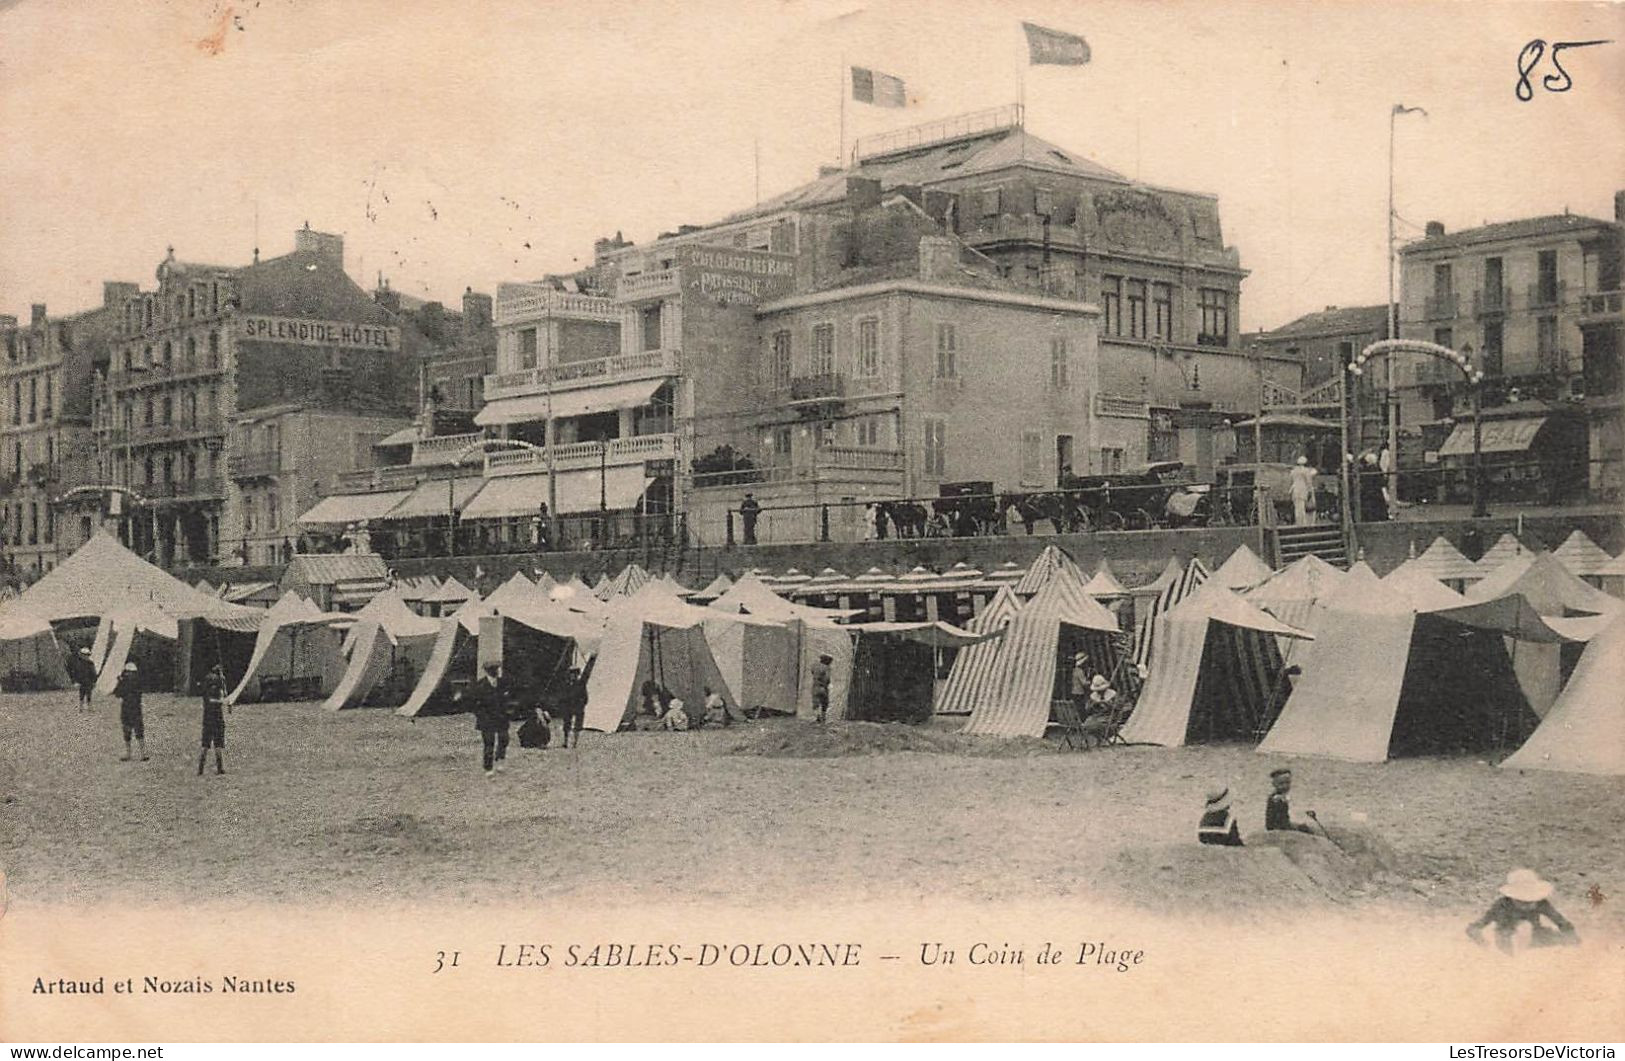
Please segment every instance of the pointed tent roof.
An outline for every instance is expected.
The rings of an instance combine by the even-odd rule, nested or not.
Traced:
[[[1497,540],[1477,561],[1477,566],[1481,576],[1486,576],[1508,561],[1530,552],[1512,532],[1505,532]]]
[[[559,584],[547,571],[540,569],[535,569],[534,572],[535,577],[533,583],[536,589],[543,594],[545,594]]]
[[[1341,583],[1346,573],[1313,554],[1307,554],[1290,564],[1265,582],[1244,595],[1251,601],[1315,601],[1327,595]]]
[[[1007,561],[993,570],[986,573],[982,580],[983,585],[995,588],[1007,584],[1012,586],[1017,585],[1026,572],[1013,561]]]
[[[1469,603],[1467,599],[1419,567],[1407,563],[1401,565],[1380,580],[1382,585],[1395,592],[1412,604],[1417,611],[1430,611],[1460,606]]]
[[[1364,560],[1353,564],[1334,588],[1320,599],[1319,604],[1327,610],[1369,611],[1406,610],[1403,599],[1396,586],[1383,586],[1382,581]]]
[[[1597,614],[1610,614],[1625,607],[1621,602],[1584,582],[1565,567],[1549,552],[1527,553],[1506,563],[1469,589],[1466,595],[1468,602],[1486,602],[1514,594],[1523,595],[1542,616],[1563,616],[1569,611]]]
[[[1446,538],[1440,535],[1421,554],[1412,561],[1433,577],[1442,580],[1475,580],[1482,577],[1485,572],[1463,554]]]
[[[424,603],[454,603],[478,598],[478,594],[464,585],[453,576],[449,577],[433,591],[420,598]]]
[[[1251,548],[1242,542],[1213,573],[1212,580],[1232,590],[1245,590],[1262,584],[1275,573]]]
[[[486,599],[486,603],[499,612],[509,605],[522,604],[543,595],[538,594],[537,587],[520,572],[516,572],[510,578],[490,594]]]
[[[1576,528],[1552,554],[1566,568],[1575,576],[1594,576],[1603,574],[1613,558],[1580,529]]]
[[[1185,574],[1186,566],[1175,557],[1170,557],[1160,573],[1151,581],[1142,585],[1131,588],[1131,592],[1137,595],[1155,596],[1160,594],[1164,589],[1178,581]]]
[[[819,608],[783,599],[754,575],[746,575],[708,606],[726,614],[739,614],[742,609],[745,614],[780,620],[792,619],[816,622],[831,623],[858,613],[853,611]]]
[[[1312,639],[1311,635],[1277,619],[1215,580],[1211,579],[1197,588],[1166,613],[1165,619],[1168,623],[1215,621],[1242,628],[1289,637]]]
[[[1042,737],[1047,726],[1061,627],[1066,625],[1108,633],[1118,633],[1117,618],[1086,593],[1083,579],[1072,569],[1057,566],[1042,589],[1015,613],[1006,627],[1002,647],[964,729],[966,733],[1005,736]]]
[[[404,636],[431,636],[439,632],[440,620],[420,616],[410,610],[397,592],[391,588],[376,595],[355,615],[358,620],[369,620],[377,623],[392,640]]]
[[[1111,596],[1120,596],[1127,592],[1112,570],[1109,560],[1103,558],[1098,568],[1085,584],[1085,591],[1094,597]]]
[[[1625,616],[1614,620],[1589,643],[1566,686],[1548,711],[1543,721],[1521,748],[1500,765],[1510,769],[1540,769],[1610,775],[1625,775],[1625,700],[1619,693],[1625,686]]]
[[[1088,581],[1071,557],[1057,546],[1047,544],[1016,585],[1016,591],[1024,596],[1033,596],[1042,590],[1058,572],[1064,572],[1073,577],[1080,588]]]
[[[725,593],[734,584],[727,574],[719,572],[706,586],[693,594],[693,598],[702,600],[715,599]]]
[[[119,543],[112,535],[104,532],[96,535],[14,599],[5,603],[3,610],[5,615],[28,615],[52,621],[61,619],[98,617],[127,608],[136,601],[151,602],[173,618],[234,614],[246,611],[188,585],[142,559]]]
[[[471,594],[452,614],[449,618],[471,634],[478,634],[480,619],[484,616],[495,614],[494,610],[476,594]],[[444,625],[447,619],[443,618],[437,621]]]
[[[595,595],[601,600],[608,600],[617,596],[631,596],[653,580],[652,576],[637,563],[628,563],[614,578],[609,580],[595,590]]]

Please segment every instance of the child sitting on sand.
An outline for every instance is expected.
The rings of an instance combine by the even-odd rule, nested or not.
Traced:
[[[1293,830],[1312,834],[1315,830],[1307,823],[1293,821],[1290,814],[1289,795],[1292,784],[1292,770],[1282,767],[1271,771],[1272,792],[1268,798],[1265,821],[1265,830]]]
[[[1243,846],[1238,824],[1231,811],[1231,799],[1227,786],[1210,793],[1207,797],[1205,808],[1199,823],[1198,832],[1199,842],[1204,844],[1230,846]]]
[[[679,698],[673,697],[661,718],[661,728],[673,731],[687,731],[690,727],[689,717],[686,712],[685,703]]]
[[[1500,896],[1482,917],[1466,927],[1467,936],[1483,945],[1482,929],[1494,924],[1497,946],[1506,953],[1513,953],[1513,939],[1520,924],[1527,922],[1531,930],[1529,947],[1578,944],[1579,938],[1573,925],[1557,911],[1550,901],[1554,887],[1529,869],[1513,869],[1499,890]],[[1542,918],[1549,920],[1555,928],[1549,928],[1542,924]]]

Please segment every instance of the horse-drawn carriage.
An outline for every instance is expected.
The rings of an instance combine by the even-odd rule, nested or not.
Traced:
[[[1057,490],[1038,493],[1011,493],[1001,497],[1000,509],[1013,513],[1029,534],[1038,521],[1047,520],[1059,531],[1126,530],[1205,525],[1208,518],[1208,485],[1192,482],[1189,470],[1181,461],[1164,461],[1117,473],[1065,477]]]

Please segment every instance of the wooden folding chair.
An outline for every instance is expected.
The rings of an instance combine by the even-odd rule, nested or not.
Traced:
[[[1074,703],[1070,700],[1052,700],[1051,714],[1060,730],[1066,747],[1073,750],[1087,747],[1087,741],[1083,729],[1082,720]]]

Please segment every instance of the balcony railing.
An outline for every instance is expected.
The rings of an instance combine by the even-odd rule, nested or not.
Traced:
[[[790,400],[793,404],[797,402],[838,400],[845,396],[846,389],[844,376],[834,373],[825,373],[817,375],[794,377],[790,380]]]
[[[815,462],[821,468],[897,472],[903,471],[904,452],[898,450],[889,450],[826,446],[816,450]]]
[[[229,475],[235,480],[272,477],[278,475],[282,470],[282,457],[279,451],[266,451],[234,455],[229,458],[228,465]]]
[[[571,389],[612,381],[676,374],[680,369],[680,355],[676,349],[662,349],[629,354],[619,354],[601,358],[561,363],[556,365],[488,375],[484,379],[484,394],[487,401],[502,397],[538,394],[547,390],[550,381],[555,390]]]
[[[1565,284],[1560,280],[1552,284],[1542,283],[1533,284],[1528,287],[1528,304],[1531,309],[1559,305],[1563,299]]]
[[[1625,293],[1616,291],[1588,292],[1581,296],[1581,316],[1595,316],[1609,314],[1620,314],[1625,303]]]
[[[450,466],[428,467],[416,465],[398,465],[361,469],[337,473],[336,486],[331,493],[349,493],[372,492],[411,489],[424,479],[450,474]]]
[[[517,324],[549,316],[557,316],[615,323],[620,322],[620,310],[610,298],[551,290],[539,289],[533,294],[499,299],[494,306],[494,323],[498,326]]]
[[[218,417],[201,417],[188,421],[176,420],[168,424],[157,423],[133,429],[129,432],[129,443],[133,445],[149,444],[172,441],[195,436],[213,436],[224,435],[226,428],[225,420]]]
[[[1097,393],[1095,401],[1095,416],[1142,419],[1149,419],[1149,404],[1144,400]]]
[[[1424,297],[1423,315],[1428,319],[1455,319],[1459,313],[1459,295],[1455,292],[1441,292]]]
[[[137,488],[147,497],[155,499],[182,499],[200,497],[220,497],[224,494],[222,481],[218,478],[195,478],[151,483]]]
[[[663,269],[643,272],[632,276],[622,276],[618,289],[618,298],[622,301],[641,298],[667,295],[676,293],[679,285],[679,272],[675,269]]]
[[[676,458],[675,434],[662,433],[609,439],[606,447],[596,441],[561,444],[552,448],[552,463],[555,471],[599,466],[600,461],[607,465],[621,465],[646,461],[671,460]],[[539,473],[546,470],[548,463],[547,448],[539,446],[537,450],[517,449],[492,451],[485,458],[485,475],[490,476]]]
[[[474,445],[482,441],[485,436],[480,432],[451,435],[437,436],[417,441],[414,445],[412,461],[413,465],[451,464],[456,463],[458,456]]]
[[[1512,296],[1510,286],[1474,291],[1474,313],[1479,316],[1506,312],[1511,308]]]
[[[195,361],[174,361],[167,363],[156,363],[149,367],[114,370],[108,374],[109,385],[115,388],[128,388],[170,381],[175,381],[222,373],[225,369],[219,364],[210,365],[202,359]]]

